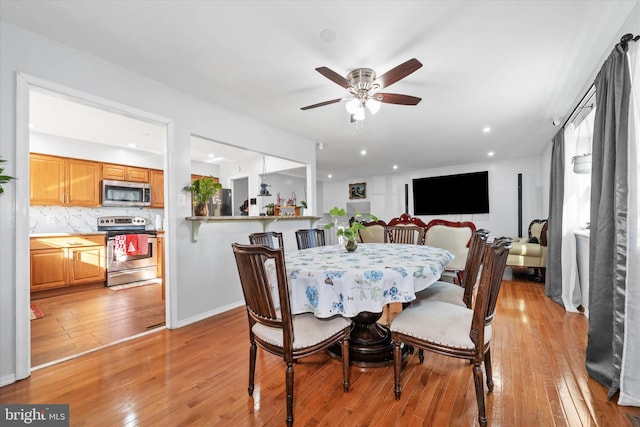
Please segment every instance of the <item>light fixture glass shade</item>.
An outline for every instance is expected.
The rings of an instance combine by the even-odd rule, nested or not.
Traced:
[[[365,119],[365,113],[364,108],[358,108],[353,115],[353,119],[357,121],[360,121]]]
[[[577,174],[587,174],[591,173],[592,161],[591,153],[583,154],[572,157],[573,168],[573,172]]]
[[[358,99],[354,98],[346,103],[345,106],[347,111],[351,114],[355,114],[358,109],[359,109],[359,105],[360,103]]]
[[[381,102],[376,99],[372,98],[370,98],[366,101],[366,105],[369,110],[372,114],[376,114],[379,110],[381,105]]]

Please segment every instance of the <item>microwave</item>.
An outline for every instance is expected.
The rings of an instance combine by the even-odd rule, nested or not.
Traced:
[[[126,181],[102,180],[102,206],[111,207],[109,206],[130,207],[142,207],[151,205],[151,185],[147,183],[130,182]]]

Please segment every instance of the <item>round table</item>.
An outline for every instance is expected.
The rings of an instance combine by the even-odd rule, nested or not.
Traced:
[[[453,261],[453,255],[444,249],[421,245],[378,243],[358,244],[356,251],[348,252],[341,244],[311,248],[284,254],[289,282],[292,313],[297,314],[309,312],[320,318],[326,318],[339,315],[353,319],[349,356],[354,365],[366,367],[384,366],[393,362],[392,347],[389,329],[377,323],[386,304],[397,302],[408,303],[415,299],[415,293],[429,286],[439,279],[446,265]],[[336,357],[341,357],[339,346],[329,352]]]

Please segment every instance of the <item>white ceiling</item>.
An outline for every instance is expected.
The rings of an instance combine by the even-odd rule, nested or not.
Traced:
[[[544,1],[263,1],[87,1],[63,0],[34,2],[2,0],[0,6],[2,19],[120,65],[168,85],[323,144],[324,149],[318,151],[318,178],[332,173],[335,178],[393,173],[392,164],[405,171],[486,161],[488,151],[494,151],[496,160],[541,154],[556,130],[551,121],[568,113],[583,94],[607,54],[622,35],[617,33],[638,0]],[[345,96],[346,91],[314,70],[323,65],[344,76],[353,68],[370,67],[380,74],[415,56],[424,66],[384,91],[422,97],[418,106],[383,105],[378,114],[365,120],[363,129],[357,132],[341,102],[303,112],[299,107]],[[320,34],[326,28],[337,35],[333,42],[322,41]],[[364,162],[359,153],[363,148],[368,154]],[[493,129],[488,134],[481,132],[486,125]]]

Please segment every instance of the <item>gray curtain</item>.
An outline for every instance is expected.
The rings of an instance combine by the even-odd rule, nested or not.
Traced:
[[[563,305],[562,298],[562,266],[561,262],[563,233],[562,228],[564,189],[565,162],[564,139],[564,128],[561,128],[556,134],[553,139],[551,159],[550,186],[548,227],[547,234],[548,238],[547,259],[547,267],[545,285],[545,294],[558,304]]]
[[[622,349],[624,341],[624,328],[626,281],[626,271],[627,175],[630,79],[625,46],[617,44],[595,79],[597,104],[592,152],[589,270],[590,293],[589,297],[590,307],[588,342],[586,356],[587,370],[590,376],[609,388],[609,398],[619,390]]]

